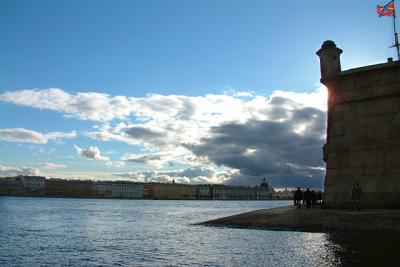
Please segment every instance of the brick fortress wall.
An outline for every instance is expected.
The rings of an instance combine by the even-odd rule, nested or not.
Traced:
[[[329,94],[328,105],[327,149],[326,154],[325,203],[328,208],[345,208],[350,206],[350,194],[352,186],[358,181],[363,192],[361,204],[366,208],[400,208],[400,62],[396,61],[344,71],[340,71],[340,49],[337,49],[337,63],[333,62],[333,66],[323,66],[326,61],[321,60],[321,81],[328,87]],[[333,57],[332,53],[324,56]],[[332,42],[329,44],[332,52]],[[335,74],[332,70],[339,70]],[[319,52],[324,49],[324,45]],[[322,69],[325,68],[325,74]]]

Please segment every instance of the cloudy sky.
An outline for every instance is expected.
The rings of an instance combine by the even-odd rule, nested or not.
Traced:
[[[332,39],[343,49],[342,68],[346,69],[381,62],[394,55],[394,51],[388,48],[391,43],[391,19],[377,17],[375,6],[386,2],[361,0],[309,1],[288,1],[279,4],[275,1],[230,0],[174,1],[155,0],[119,1],[90,0],[78,1],[46,0],[38,1],[2,0],[0,4],[0,28],[3,40],[0,45],[0,175],[37,174],[54,177],[112,180],[123,179],[135,181],[175,181],[189,183],[222,183],[242,185],[257,185],[264,175],[277,187],[311,186],[322,187],[324,172],[321,150],[325,137],[326,111],[326,90],[319,82],[319,61],[315,54],[324,40]]]

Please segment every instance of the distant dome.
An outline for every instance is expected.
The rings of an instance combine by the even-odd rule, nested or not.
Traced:
[[[267,183],[265,176],[262,180],[261,185],[260,183],[260,187],[267,187],[268,189],[269,186],[268,181]]]

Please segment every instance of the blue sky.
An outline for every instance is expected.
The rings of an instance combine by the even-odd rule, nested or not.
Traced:
[[[342,69],[378,63],[395,56],[395,50],[388,48],[392,41],[392,18],[378,18],[375,9],[376,4],[384,5],[386,1],[293,1],[241,1],[237,0],[201,1],[148,0],[144,1],[84,1],[33,1],[3,0],[0,4],[0,60],[0,158],[1,174],[31,173],[72,178],[121,179],[169,181],[173,179],[183,182],[221,182],[253,185],[266,175],[278,186],[308,185],[317,187],[322,185],[323,169],[319,148],[324,139],[324,90],[319,83],[319,62],[315,53],[325,39],[333,39],[342,50]],[[314,150],[308,161],[289,155],[274,145],[283,142],[294,154],[303,152],[306,143]],[[302,122],[298,114],[309,114],[315,121]],[[266,134],[260,141],[251,129],[255,129]],[[249,137],[237,135],[242,131]],[[317,128],[320,136],[314,136]]]

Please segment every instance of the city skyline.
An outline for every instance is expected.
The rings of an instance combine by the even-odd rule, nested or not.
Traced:
[[[392,43],[392,19],[378,18],[374,6],[387,3],[383,1],[310,1],[306,4],[287,0],[285,8],[270,1],[204,1],[198,2],[176,1],[45,1],[3,1],[0,5],[0,26],[6,41],[0,44],[1,67],[0,94],[0,176],[39,174],[52,177],[128,180],[142,182],[150,181],[200,183],[224,183],[240,185],[256,185],[264,175],[277,187],[322,187],[324,168],[321,149],[325,140],[326,90],[319,82],[319,61],[315,53],[326,39],[333,39],[342,50],[342,68],[347,69],[386,61],[386,57],[395,57],[395,50],[388,48]]]

